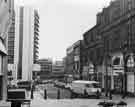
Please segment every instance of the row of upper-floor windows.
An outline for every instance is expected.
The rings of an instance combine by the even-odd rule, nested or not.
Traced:
[[[7,0],[1,0],[0,1],[0,3],[3,1],[6,3],[7,3]]]
[[[125,15],[127,13],[131,10],[134,10],[135,8],[135,0],[116,0],[111,3],[110,4],[108,7],[102,9],[104,10],[102,12],[97,14],[97,24],[99,24],[104,25],[109,23],[121,16]]]
[[[105,32],[103,35],[106,36],[114,36],[112,38],[116,40],[119,40],[116,38],[120,37],[121,38],[125,38],[126,36],[127,35],[128,35],[130,29],[130,34],[135,35],[135,29],[134,31],[135,25],[135,19],[133,18],[129,20],[131,21],[131,23],[130,25],[128,20],[121,24],[116,26],[117,27],[113,27],[110,31]],[[95,40],[97,40],[97,37],[100,37],[100,39],[104,39],[101,37],[101,35],[98,35],[95,33],[96,34],[92,33],[92,30],[88,31],[90,32],[85,33],[84,37],[84,41],[86,45],[90,43]],[[98,33],[98,29],[97,32]]]

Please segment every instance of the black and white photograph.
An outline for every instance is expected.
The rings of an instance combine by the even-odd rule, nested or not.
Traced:
[[[135,107],[135,0],[0,0],[0,107]]]

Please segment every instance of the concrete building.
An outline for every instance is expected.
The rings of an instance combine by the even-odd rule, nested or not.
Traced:
[[[15,17],[13,18],[13,22],[11,28],[10,27],[10,32],[11,32],[8,37],[8,58],[9,63],[8,64],[9,70],[12,71],[14,81],[15,80],[32,80],[32,73],[34,66],[34,65],[37,61],[38,57],[38,48],[39,32],[39,16],[37,10],[34,9],[30,7],[16,7],[15,12]]]
[[[53,64],[52,59],[46,58],[43,59],[39,59],[38,61],[38,65],[39,64],[41,68],[39,74],[41,80],[47,79],[51,77],[50,76],[52,72],[52,62]]]
[[[14,9],[14,0],[0,0],[0,107],[10,107],[10,103],[8,103],[6,102],[7,98],[7,81],[8,83],[7,79],[8,81],[7,76],[7,55],[8,55],[7,51],[8,47],[7,45],[8,41],[7,42],[8,32],[9,28],[12,22],[13,13]]]
[[[73,45],[71,45],[71,46],[67,48],[66,53],[66,59],[65,64],[66,62],[65,66],[66,64],[65,69],[65,73],[68,75],[73,75],[74,71],[74,54]]]
[[[65,74],[64,69],[64,61],[55,61],[52,65],[52,70],[51,77],[52,79],[56,79],[59,80],[57,79],[61,80],[62,79],[63,81],[64,77],[64,72]]]
[[[78,40],[78,41],[73,44],[73,45],[68,48],[67,49],[67,54],[65,63],[66,63],[65,69],[65,73],[70,75],[74,75],[72,76],[76,79],[78,79],[82,78],[82,68],[83,70],[82,66],[83,62],[82,64],[83,60],[82,58],[83,54],[83,46],[84,44],[82,40]]]
[[[8,34],[8,79],[9,81],[13,80],[13,73],[15,72],[14,63],[14,51],[15,37],[15,10],[13,13],[12,19],[12,23],[9,29]]]
[[[60,72],[64,73],[64,65],[63,61],[55,61],[52,65],[52,72],[55,73],[60,73],[58,72],[62,73]]]
[[[13,12],[12,23],[8,32],[8,64],[14,64],[14,50],[15,36],[15,12]]]
[[[34,45],[33,54],[34,52],[33,57],[34,63],[38,63],[37,62],[39,58],[39,54],[38,56],[39,52],[39,16],[38,11],[34,10]]]

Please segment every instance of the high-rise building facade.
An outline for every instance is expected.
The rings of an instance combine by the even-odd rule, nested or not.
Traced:
[[[33,57],[34,57],[33,60],[34,58],[34,63],[37,63],[38,57],[39,50],[38,52],[39,46],[38,48],[39,42],[38,43],[39,39],[39,16],[37,11],[35,9],[34,16],[34,47],[33,54],[34,52]]]
[[[7,51],[7,43],[8,31],[12,21],[12,17],[14,9],[14,0],[0,0],[0,107],[10,107],[10,104],[6,103],[6,102],[7,98],[7,54],[8,56]],[[1,103],[4,102],[5,102],[5,103]]]
[[[38,43],[39,37],[38,39],[39,33],[39,17],[38,12],[34,9],[30,7],[16,7],[15,12],[15,16],[12,21],[16,23],[12,23],[12,25],[10,29],[12,33],[10,33],[8,41],[9,45],[8,53],[9,53],[8,57],[9,67],[12,72],[14,81],[15,80],[32,80],[32,76],[33,66],[38,58]]]
[[[8,64],[13,64],[14,62],[14,49],[15,35],[15,14],[13,11],[12,23],[8,32]]]

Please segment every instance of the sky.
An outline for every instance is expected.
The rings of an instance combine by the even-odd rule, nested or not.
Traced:
[[[53,58],[53,60],[59,60],[66,56],[66,49],[78,40],[83,39],[83,34],[89,29],[93,27],[96,23],[96,14],[101,11],[103,7],[107,6],[109,4],[110,0],[15,0],[15,4],[18,5],[29,5],[33,7],[38,10],[40,18],[40,26],[39,31],[40,29],[39,36],[40,34],[39,41],[39,58]]]

